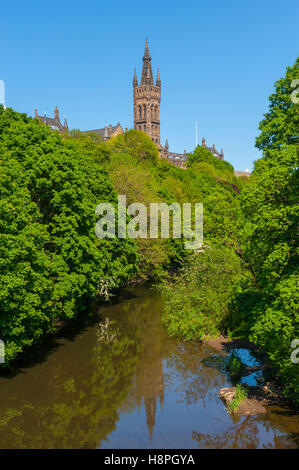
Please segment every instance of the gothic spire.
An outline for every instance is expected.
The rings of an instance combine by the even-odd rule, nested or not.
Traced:
[[[68,125],[66,116],[65,115],[64,124],[64,129],[67,130],[68,130]]]
[[[137,74],[136,73],[136,67],[134,71],[133,83],[133,87],[138,86]]]
[[[147,38],[146,37],[146,42],[144,54],[143,59],[143,64],[141,81],[141,85],[154,85],[152,70],[151,63],[151,58],[149,53],[148,42]]]
[[[146,36],[146,43],[145,48],[144,57],[150,57],[149,52],[148,44],[148,40]]]
[[[161,86],[161,81],[160,76],[159,69],[158,67],[157,74],[156,86]]]

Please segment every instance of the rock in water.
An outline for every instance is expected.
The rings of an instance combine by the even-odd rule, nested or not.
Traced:
[[[266,413],[266,410],[262,404],[258,400],[251,398],[247,398],[241,402],[238,408],[234,413],[244,416],[249,416]],[[230,387],[228,388],[223,388],[219,390],[219,395],[222,400],[228,408],[229,403],[231,403],[235,396],[235,387]]]

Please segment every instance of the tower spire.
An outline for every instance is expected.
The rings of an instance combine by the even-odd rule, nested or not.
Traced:
[[[161,82],[159,70],[159,66],[157,70],[157,75],[156,86],[160,86],[159,87],[161,86]]]
[[[150,57],[149,52],[148,42],[148,38],[146,36],[146,41],[145,48],[144,57]]]
[[[146,37],[146,42],[144,54],[143,59],[143,64],[141,81],[141,85],[154,85],[152,70],[151,63],[151,59],[148,46],[148,41]]]
[[[138,86],[138,82],[137,78],[136,67],[134,70],[133,85],[133,87]]]
[[[65,115],[64,124],[64,129],[67,130],[68,130],[68,125],[66,116]]]
[[[154,84],[151,62],[147,37],[146,40],[143,58],[143,64],[141,78],[138,83],[136,71],[134,71],[133,82],[134,123],[134,128],[146,132],[154,143],[160,149],[161,145],[160,144],[160,106],[161,96],[160,75],[158,70],[157,79],[157,85]]]

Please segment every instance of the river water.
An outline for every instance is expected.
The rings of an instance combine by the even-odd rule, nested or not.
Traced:
[[[123,291],[120,297],[107,306],[98,308],[97,313],[80,325],[70,328],[58,337],[49,339],[43,348],[35,352],[30,364],[21,368],[12,377],[0,377],[0,448],[198,448],[299,448],[299,418],[294,411],[284,407],[270,407],[265,415],[246,417],[238,417],[229,415],[218,395],[219,388],[232,385],[223,368],[223,356],[208,346],[178,341],[168,337],[160,323],[162,300],[158,292],[148,288],[140,287]]]

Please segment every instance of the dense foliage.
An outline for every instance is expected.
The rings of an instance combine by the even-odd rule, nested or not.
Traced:
[[[299,58],[292,67],[287,69],[286,76],[275,83],[275,92],[270,97],[269,111],[260,125],[261,133],[257,140],[257,147],[263,149],[264,156],[256,162],[250,184],[243,191],[241,201],[246,223],[244,227],[244,257],[254,277],[254,281],[245,293],[248,297],[247,313],[243,317],[249,328],[249,337],[267,352],[285,386],[285,391],[299,403],[299,365],[291,361],[291,342],[299,336],[299,281],[298,264],[299,260],[298,243],[299,211],[299,169],[298,165],[299,149],[299,105],[291,100],[292,89],[290,83],[295,78],[299,79]]]
[[[187,167],[190,167],[197,163],[204,163],[209,165],[223,172],[228,171],[226,172],[232,176],[234,169],[232,165],[228,162],[224,160],[220,160],[215,157],[206,147],[197,146],[194,151],[188,155],[187,163]]]
[[[291,361],[291,342],[299,336],[299,293],[298,260],[299,192],[298,166],[299,146],[299,104],[291,100],[292,80],[299,78],[299,58],[292,67],[288,68],[285,77],[275,83],[275,91],[270,97],[269,111],[260,125],[261,133],[256,142],[257,147],[263,151],[263,157],[256,162],[250,181],[234,181],[228,165],[212,158],[207,149],[199,147],[188,157],[188,167],[199,174],[195,177],[202,179],[210,178],[209,188],[215,191],[214,205],[208,204],[213,198],[213,193],[208,193],[203,199],[206,216],[204,220],[205,239],[210,245],[210,249],[196,255],[185,271],[177,277],[164,283],[163,288],[167,298],[164,316],[166,326],[170,334],[177,334],[187,339],[201,338],[206,334],[216,334],[220,331],[229,332],[237,336],[245,336],[263,348],[284,385],[285,393],[299,403],[299,365]],[[228,196],[227,190],[230,186],[240,191],[238,198]],[[225,182],[227,186],[224,199],[218,199]],[[211,183],[211,177],[219,183],[216,190]],[[216,222],[223,221],[223,227]]]
[[[246,216],[246,223],[244,231],[246,248],[244,252],[244,256],[254,275],[255,281],[249,288],[249,303],[246,314],[241,318],[247,323],[250,329],[249,337],[266,351],[286,385],[287,390],[299,397],[299,377],[298,364],[291,362],[291,343],[294,339],[299,338],[299,310],[298,241],[299,205],[298,150],[295,145],[278,150],[272,150],[260,161],[256,165],[251,182],[242,195],[243,208]]]
[[[203,253],[195,254],[187,268],[170,282],[166,281],[162,286],[162,290],[166,298],[166,304],[164,318],[164,322],[170,335],[178,335],[187,340],[196,339],[201,340],[207,335],[215,335],[225,328],[226,322],[230,312],[229,308],[231,296],[242,280],[242,274],[245,270],[240,259],[230,247],[215,248],[204,247]]]
[[[298,96],[297,97],[297,103],[293,102],[292,96],[296,98],[296,90],[292,85],[293,80],[299,79],[299,56],[294,65],[287,68],[286,75],[275,83],[275,91],[269,98],[269,109],[260,123],[259,128],[262,131],[256,140],[256,146],[266,154],[270,149],[279,148],[284,145],[299,144],[299,129]],[[298,89],[298,85],[295,87]]]
[[[108,175],[87,152],[82,153],[79,147],[70,141],[64,142],[60,136],[37,121],[9,110],[0,109],[0,273],[0,337],[5,343],[6,365],[22,351],[24,347],[36,342],[44,333],[53,331],[56,321],[75,317],[96,294],[110,287],[121,285],[133,275],[137,267],[137,253],[134,241],[129,239],[100,240],[95,235],[95,206],[103,200],[116,204],[116,195]]]

